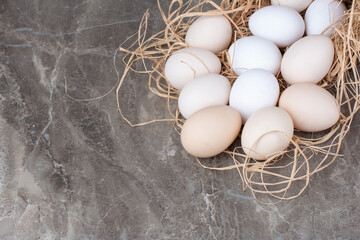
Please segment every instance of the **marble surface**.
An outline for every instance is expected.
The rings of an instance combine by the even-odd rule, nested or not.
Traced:
[[[77,102],[70,99],[64,93],[64,76],[68,79],[70,96],[81,98],[95,97],[106,93],[116,82],[116,75],[112,64],[114,52],[120,43],[136,31],[142,15],[146,9],[150,9],[150,33],[163,28],[155,0],[60,0],[56,1],[36,0],[0,0],[0,240],[95,239],[99,240],[138,239],[360,239],[360,195],[359,154],[360,115],[356,117],[341,150],[343,157],[339,157],[332,166],[312,177],[309,188],[298,199],[268,206],[254,200],[249,191],[243,191],[236,171],[218,172],[203,169],[182,149],[178,136],[171,123],[157,123],[144,127],[132,128],[124,122],[117,111],[114,92],[97,101]],[[147,79],[144,75],[130,74],[122,91],[121,98],[124,114],[134,121],[165,117],[166,102],[147,91]],[[118,69],[124,69],[119,62]]]

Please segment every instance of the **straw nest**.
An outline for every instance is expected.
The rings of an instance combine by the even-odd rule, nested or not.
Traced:
[[[223,159],[223,167],[214,167],[213,161],[195,159],[203,168],[220,171],[236,170],[243,184],[243,189],[250,189],[255,199],[260,201],[272,199],[271,203],[286,199],[287,200],[296,198],[307,188],[311,176],[329,166],[341,154],[340,149],[345,136],[349,132],[354,115],[359,109],[360,98],[359,89],[360,84],[357,66],[360,49],[360,1],[344,1],[349,8],[341,25],[336,28],[332,37],[335,47],[335,59],[329,73],[319,84],[334,95],[341,107],[341,116],[339,121],[329,130],[319,133],[305,133],[296,131],[287,150],[265,161],[254,161],[242,153],[239,139],[216,160],[217,164]],[[187,47],[184,40],[188,28],[197,17],[210,14],[220,14],[226,16],[232,24],[234,40],[251,35],[248,26],[248,20],[252,13],[262,7],[269,5],[270,0],[222,0],[220,4],[210,0],[185,1],[179,0],[172,0],[165,11],[158,0],[158,6],[165,25],[163,30],[151,36],[147,35],[149,12],[146,11],[139,26],[138,32],[126,41],[127,46],[121,45],[114,56],[114,67],[120,51],[124,54],[123,61],[126,69],[121,73],[117,71],[119,83],[114,88],[119,111],[124,120],[131,126],[140,126],[155,122],[168,121],[173,121],[175,129],[179,132],[184,122],[176,108],[172,107],[172,102],[177,100],[179,93],[176,89],[172,88],[163,75],[166,59],[175,51]],[[168,111],[171,117],[167,119],[158,119],[135,124],[125,117],[121,110],[121,87],[125,81],[129,81],[127,77],[129,71],[146,74],[148,78],[148,89],[168,102]],[[231,68],[227,51],[217,54],[222,63],[221,74],[225,76],[233,83],[237,77]],[[277,77],[282,91],[288,86],[279,74]],[[134,68],[141,63],[142,70]]]

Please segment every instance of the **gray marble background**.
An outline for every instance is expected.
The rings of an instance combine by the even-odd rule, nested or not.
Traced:
[[[159,123],[144,127],[132,128],[124,122],[117,111],[114,92],[98,101],[74,102],[64,94],[64,75],[69,80],[69,95],[80,98],[94,97],[106,93],[116,82],[116,75],[112,63],[114,52],[120,43],[136,31],[142,15],[146,9],[150,9],[149,33],[156,32],[163,27],[155,0],[56,0],[0,0],[0,236],[0,240],[21,239],[28,240],[73,239],[237,239],[360,239],[360,200],[359,155],[360,114],[356,117],[342,147],[342,154],[332,166],[312,177],[309,188],[298,199],[269,206],[256,202],[249,191],[243,191],[236,171],[218,172],[203,169],[182,149],[178,136],[171,123]],[[145,75],[130,74],[122,91],[123,113],[134,121],[166,117],[166,102],[147,91],[147,79]],[[124,69],[119,62],[118,69]]]

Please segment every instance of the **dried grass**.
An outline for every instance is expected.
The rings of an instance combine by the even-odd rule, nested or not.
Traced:
[[[327,76],[319,84],[333,93],[341,107],[341,119],[329,130],[321,133],[311,134],[296,132],[288,149],[273,156],[265,161],[257,161],[250,159],[240,151],[241,147],[236,142],[235,147],[224,152],[232,159],[233,164],[221,168],[204,165],[210,161],[196,159],[203,168],[219,171],[237,170],[242,181],[244,191],[247,187],[258,201],[269,200],[269,196],[275,197],[275,202],[285,199],[289,200],[298,197],[308,187],[311,176],[329,166],[340,154],[341,146],[345,136],[349,131],[354,115],[359,109],[360,98],[359,89],[360,84],[357,63],[359,59],[360,43],[360,1],[345,1],[349,8],[342,24],[336,28],[332,39],[335,45],[335,60]],[[247,23],[252,13],[262,7],[269,5],[269,0],[223,0],[219,5],[210,0],[191,1],[172,0],[167,11],[165,11],[158,0],[158,6],[163,20],[166,26],[163,30],[151,36],[147,36],[149,12],[145,12],[137,33],[126,41],[134,41],[130,46],[120,47],[114,57],[114,64],[115,70],[118,51],[124,53],[123,61],[126,67],[121,74],[117,71],[119,83],[115,88],[118,110],[125,121],[131,126],[140,126],[159,121],[173,121],[175,129],[179,132],[184,122],[180,115],[178,110],[172,110],[170,101],[178,99],[179,91],[171,87],[163,74],[166,59],[174,52],[185,47],[184,38],[190,24],[199,16],[219,14],[226,16],[230,21],[234,30],[234,40],[251,35]],[[151,92],[167,100],[170,119],[159,119],[135,124],[125,117],[121,110],[120,91],[129,71],[146,74],[148,78],[148,87]],[[221,74],[225,76],[233,83],[238,78],[231,68],[227,50],[218,54],[222,64]],[[279,73],[278,78],[282,91],[288,86]],[[138,70],[133,67],[140,62],[144,70]],[[204,9],[212,8],[211,12]],[[267,197],[259,198],[262,194]]]

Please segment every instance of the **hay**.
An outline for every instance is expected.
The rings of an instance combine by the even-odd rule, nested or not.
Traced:
[[[259,200],[260,195],[275,197],[275,201],[295,199],[308,187],[311,176],[329,166],[340,154],[340,150],[344,137],[349,131],[354,115],[359,109],[360,98],[359,89],[359,73],[357,69],[360,47],[360,1],[345,1],[348,7],[343,23],[335,29],[335,34],[331,37],[335,45],[335,60],[328,74],[319,84],[334,95],[341,107],[341,118],[330,130],[315,134],[296,132],[291,140],[291,144],[287,150],[278,153],[264,161],[256,161],[241,153],[238,140],[233,148],[224,151],[232,160],[233,164],[219,168],[206,165],[210,161],[197,159],[198,163],[204,168],[218,171],[237,170],[243,185],[243,189],[250,189],[255,199]],[[178,99],[179,91],[171,87],[163,75],[165,62],[172,53],[187,46],[184,42],[185,35],[190,24],[199,16],[211,14],[220,14],[226,16],[230,21],[234,30],[234,40],[251,35],[247,23],[249,18],[253,12],[262,7],[269,5],[269,0],[223,0],[219,5],[210,0],[192,1],[172,0],[167,11],[165,11],[158,0],[158,6],[163,20],[166,25],[165,29],[151,36],[147,36],[149,12],[147,11],[144,15],[133,43],[126,47],[119,47],[118,51],[124,53],[123,61],[126,67],[122,75],[117,71],[119,81],[116,87],[116,97],[118,109],[124,120],[131,126],[140,126],[159,121],[173,121],[175,129],[179,132],[184,122],[179,113],[178,109],[172,111],[170,101]],[[121,110],[120,91],[129,71],[146,74],[148,78],[148,87],[151,92],[167,100],[170,119],[159,119],[135,124],[125,117]],[[222,64],[221,74],[225,76],[233,83],[238,78],[231,68],[228,54],[226,50],[218,54]],[[282,91],[288,86],[279,73],[277,77]],[[140,62],[144,70],[135,70],[134,65]],[[116,53],[114,59],[114,66],[116,70]],[[211,12],[205,10],[211,8]]]

